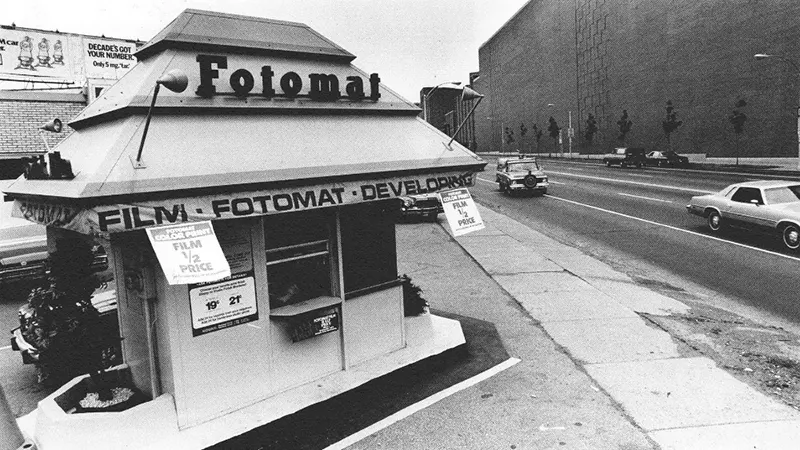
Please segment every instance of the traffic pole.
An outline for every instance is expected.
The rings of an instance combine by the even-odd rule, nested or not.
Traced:
[[[0,450],[16,450],[22,447],[25,442],[25,440],[8,403],[8,402],[1,385],[0,388]]]

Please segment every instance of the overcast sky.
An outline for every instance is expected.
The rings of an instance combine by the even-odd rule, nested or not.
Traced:
[[[54,31],[148,41],[186,8],[200,9],[305,23],[357,57],[353,63],[362,70],[379,73],[383,83],[411,101],[419,101],[419,90],[424,86],[431,86],[447,81],[468,82],[468,73],[478,70],[478,48],[529,0],[224,0],[39,0],[26,1],[4,0],[0,12],[0,24]]]

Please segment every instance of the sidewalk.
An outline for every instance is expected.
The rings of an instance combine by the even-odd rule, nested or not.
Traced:
[[[800,439],[800,413],[761,394],[715,366],[714,362],[673,341],[667,333],[645,321],[637,313],[660,315],[688,311],[688,306],[642,287],[606,265],[486,208],[479,208],[487,228],[455,239],[462,251],[442,228],[428,225],[398,227],[398,248],[414,247],[400,252],[400,272],[406,271],[434,302],[432,307],[494,323],[510,356],[522,359],[520,363],[473,388],[450,397],[354,445],[352,449],[385,448],[424,449],[430,448],[607,449],[793,449]],[[470,295],[454,298],[449,292],[466,292]]]

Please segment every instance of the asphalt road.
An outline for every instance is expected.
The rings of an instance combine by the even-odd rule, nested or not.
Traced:
[[[634,169],[607,168],[594,162],[545,159],[541,161],[551,182],[548,194],[542,197],[518,196],[511,197],[500,193],[494,180],[494,162],[490,157],[486,172],[479,173],[476,185],[471,191],[475,199],[483,205],[511,217],[561,241],[575,244],[596,254],[613,254],[617,260],[644,261],[668,272],[719,293],[747,307],[755,308],[793,324],[800,324],[800,304],[797,300],[797,275],[800,270],[800,255],[783,249],[780,239],[733,232],[712,236],[702,218],[687,214],[685,207],[691,196],[720,190],[731,183],[772,177],[759,175],[656,168]]]

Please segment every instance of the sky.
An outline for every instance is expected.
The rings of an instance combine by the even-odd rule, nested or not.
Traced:
[[[187,8],[215,11],[304,23],[356,56],[352,64],[369,73],[379,73],[382,83],[412,102],[418,102],[420,88],[450,81],[468,82],[469,73],[479,70],[478,49],[529,0],[228,0],[137,0],[133,1],[95,0],[45,0],[19,1],[5,0],[0,11],[0,24],[51,31],[148,41]]]

